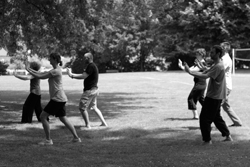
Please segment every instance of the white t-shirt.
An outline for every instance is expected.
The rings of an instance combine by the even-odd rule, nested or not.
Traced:
[[[62,78],[62,71],[60,67],[55,68],[57,69],[53,69],[49,71],[53,77],[52,77],[48,79],[49,85],[50,99],[54,100],[58,102],[65,102],[67,101],[67,97],[63,89]]]
[[[230,90],[232,90],[232,75],[231,77],[232,69],[232,61],[228,53],[227,54],[226,52],[222,58],[223,63],[224,65],[225,71],[226,83],[226,87]]]

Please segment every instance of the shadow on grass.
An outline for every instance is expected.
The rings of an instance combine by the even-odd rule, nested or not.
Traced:
[[[239,142],[225,143],[219,142],[222,138],[218,131],[213,132],[214,145],[207,147],[201,146],[201,137],[199,127],[192,126],[168,127],[149,129],[125,127],[118,129],[114,127],[106,128],[96,127],[91,130],[80,130],[78,125],[76,128],[78,134],[82,139],[82,143],[67,143],[71,138],[70,132],[61,124],[54,124],[51,133],[54,143],[52,147],[41,147],[36,144],[45,137],[41,124],[34,121],[34,124],[18,124],[21,114],[22,104],[27,97],[27,93],[20,91],[4,91],[1,95],[1,104],[0,112],[1,116],[0,119],[0,145],[1,151],[5,153],[0,155],[0,166],[80,166],[97,167],[132,166],[192,166],[238,166],[239,163],[244,166],[248,165],[249,160],[248,156],[250,152],[250,143],[243,140]],[[146,98],[137,94],[116,92],[118,93],[102,93],[98,99],[98,105],[106,119],[114,119],[122,117],[130,112],[136,112],[146,108],[151,109],[153,105],[145,102]],[[81,96],[81,92],[74,91],[74,92],[66,92],[69,100],[67,104],[68,117],[81,117],[78,108],[78,103]],[[47,92],[43,92],[42,101],[44,107],[47,103],[49,98]],[[168,118],[163,121],[185,121],[190,119],[172,118]],[[90,112],[91,121],[97,121],[97,117]]]
[[[168,121],[188,121],[192,120],[192,121],[197,119],[189,118],[167,118],[163,120]]]
[[[15,166],[80,166],[84,163],[84,166],[102,167],[119,166],[160,166],[227,166],[233,167],[240,162],[243,166],[247,166],[248,160],[247,154],[249,153],[250,143],[246,142],[236,143],[224,143],[217,140],[210,146],[201,146],[200,135],[192,132],[181,129],[167,128],[160,128],[152,130],[147,130],[136,128],[127,128],[119,130],[113,130],[109,128],[84,131],[78,131],[79,136],[82,138],[82,143],[68,143],[70,131],[61,126],[56,127],[58,128],[50,130],[54,141],[54,146],[43,147],[36,145],[43,137],[43,130],[40,128],[28,127],[23,131],[1,129],[0,142],[1,151],[5,153],[0,155],[2,159],[0,165]],[[220,137],[216,133],[213,137]],[[233,157],[234,161],[227,161]]]

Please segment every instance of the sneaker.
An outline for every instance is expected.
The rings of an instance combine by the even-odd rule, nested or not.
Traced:
[[[233,141],[232,137],[230,136],[232,135],[230,135],[225,138],[227,139],[222,140],[226,142],[227,141]]]
[[[211,139],[210,141],[205,141],[204,140],[203,145],[211,145],[212,143]]]
[[[81,141],[81,139],[79,138],[74,138],[69,142],[76,143],[80,143]]]
[[[53,141],[51,139],[49,140],[45,139],[47,140],[37,143],[40,145],[53,145]]]

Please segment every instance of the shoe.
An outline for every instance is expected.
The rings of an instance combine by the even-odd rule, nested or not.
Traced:
[[[229,141],[233,141],[232,137],[231,136],[230,134],[229,136],[225,137],[227,138],[223,140],[224,142]]]
[[[211,145],[212,143],[211,139],[210,141],[205,141],[204,140],[203,145]]]
[[[79,138],[72,138],[74,139],[70,140],[70,142],[75,143],[80,143],[81,141],[81,139]]]
[[[53,145],[53,141],[51,139],[49,140],[45,139],[47,140],[37,143],[40,145]]]
[[[235,124],[233,124],[228,127],[241,127],[243,125],[237,124],[239,125]]]
[[[193,120],[199,120],[199,118],[197,117],[193,117]]]

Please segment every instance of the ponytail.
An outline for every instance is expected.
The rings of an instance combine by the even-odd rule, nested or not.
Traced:
[[[54,61],[55,59],[57,63],[58,63],[61,67],[63,63],[62,63],[60,54],[56,53],[51,53],[50,56],[50,58],[54,59]]]

